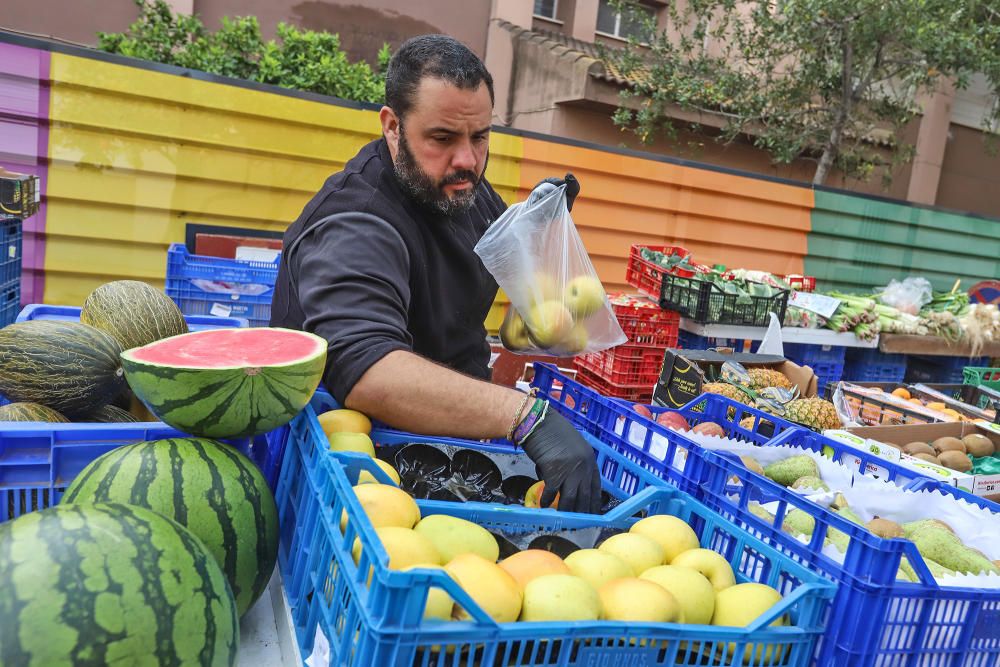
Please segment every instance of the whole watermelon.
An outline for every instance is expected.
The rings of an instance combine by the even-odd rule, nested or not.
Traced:
[[[107,283],[95,289],[84,302],[80,317],[81,322],[102,330],[116,339],[124,350],[145,345],[164,338],[189,332],[186,321],[177,305],[164,293],[141,281],[122,280]]]
[[[128,411],[113,405],[109,404],[95,410],[79,421],[86,423],[134,423],[140,421]]]
[[[65,423],[70,421],[65,416],[52,409],[36,403],[24,402],[17,402],[0,406],[0,421],[19,422],[38,422]]]
[[[30,402],[42,404],[71,418],[86,414],[106,404],[123,390],[125,385],[120,359],[121,347],[114,338],[95,328],[78,322],[50,320],[32,320],[9,325],[0,330],[0,393],[13,402]]]
[[[211,438],[232,438],[253,436],[270,431],[287,423],[307,405],[317,388],[325,368],[327,340],[309,333],[279,328],[208,329],[174,337],[122,352],[121,358],[129,385],[137,397],[161,420],[184,433]]]
[[[222,571],[201,542],[182,526],[147,509],[118,504],[63,505],[28,514],[0,526],[0,657],[0,664],[21,667],[124,665],[224,667],[236,664],[239,634],[235,604]]]
[[[148,508],[176,521],[193,532],[217,559],[229,582],[240,615],[244,614],[259,597],[267,585],[276,561],[279,535],[275,502],[264,478],[252,462],[233,448],[210,440],[191,438],[178,438],[133,444],[118,448],[103,455],[83,469],[65,491],[62,503],[121,502]]]

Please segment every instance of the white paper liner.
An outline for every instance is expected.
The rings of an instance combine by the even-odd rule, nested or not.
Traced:
[[[900,524],[923,519],[938,519],[948,523],[966,546],[980,550],[991,560],[1000,560],[1000,515],[978,506],[935,490],[907,491],[891,482],[863,475],[814,451],[792,446],[761,446],[727,437],[720,437],[688,431],[682,435],[705,449],[751,456],[763,466],[797,455],[808,455],[816,462],[822,478],[830,488],[830,492],[796,491],[824,507],[829,507],[838,492],[842,493],[855,513],[866,523],[877,516],[895,521]],[[959,574],[935,579],[940,586],[955,586],[985,589],[1000,589],[1000,574]],[[650,440],[650,453],[662,462],[667,452],[667,439],[654,433]],[[646,436],[646,428],[634,422],[626,440],[640,449]],[[824,544],[822,552],[836,562],[844,563],[844,554],[831,544]],[[678,447],[673,466],[683,471],[686,453]],[[774,514],[778,503],[768,503],[763,506]],[[624,425],[620,419],[615,431],[620,437]],[[807,545],[810,540],[800,535],[799,541]]]

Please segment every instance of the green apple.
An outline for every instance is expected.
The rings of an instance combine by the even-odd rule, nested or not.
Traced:
[[[510,305],[499,331],[501,341],[508,350],[515,352],[531,349],[533,345],[528,335],[527,329],[523,320],[520,315],[514,307]]]
[[[528,334],[531,340],[539,347],[546,350],[555,346],[568,336],[574,325],[573,317],[560,301],[550,300],[533,306],[526,320]]]
[[[758,583],[742,583],[717,592],[712,624],[718,626],[745,627],[782,600],[781,594],[772,587]],[[768,664],[777,664],[782,658],[782,645],[757,645],[756,650],[744,656],[744,663],[760,664],[764,662]],[[786,621],[782,616],[772,622],[771,626],[785,625]],[[735,651],[735,644],[728,644],[729,656]]]
[[[601,600],[596,590],[585,579],[569,574],[547,574],[531,580],[524,588],[524,596],[519,620],[527,622],[546,621],[596,621],[601,617],[602,607]]]
[[[610,537],[599,545],[598,550],[617,556],[632,568],[633,576],[637,577],[645,571],[664,563],[665,553],[661,545],[647,536],[634,533],[620,533]]]
[[[601,308],[604,303],[606,296],[602,283],[595,277],[588,275],[575,277],[569,283],[564,290],[564,301],[571,314],[580,319],[587,317]]]
[[[616,579],[633,576],[632,566],[613,554],[593,549],[582,549],[573,552],[565,557],[564,562],[573,574],[583,579],[596,589],[600,588],[603,584]]]
[[[675,566],[692,568],[698,571],[708,579],[717,593],[735,584],[735,577],[730,563],[720,554],[709,549],[699,548],[684,551],[677,555],[670,564]]]

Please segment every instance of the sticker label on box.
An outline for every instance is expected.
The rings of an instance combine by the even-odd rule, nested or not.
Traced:
[[[210,315],[217,317],[230,317],[232,312],[232,308],[233,307],[218,303],[213,303],[210,310]]]

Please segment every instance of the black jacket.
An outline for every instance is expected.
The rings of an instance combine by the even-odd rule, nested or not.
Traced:
[[[313,332],[329,341],[327,368],[323,382],[341,404],[367,369],[393,349],[409,350],[467,374],[487,380],[490,351],[483,323],[499,287],[472,249],[488,227],[507,208],[485,179],[478,184],[475,203],[469,210],[450,219],[433,215],[409,200],[398,183],[386,142],[381,138],[364,146],[342,171],[330,177],[284,234],[284,247],[272,304],[271,325]]]

